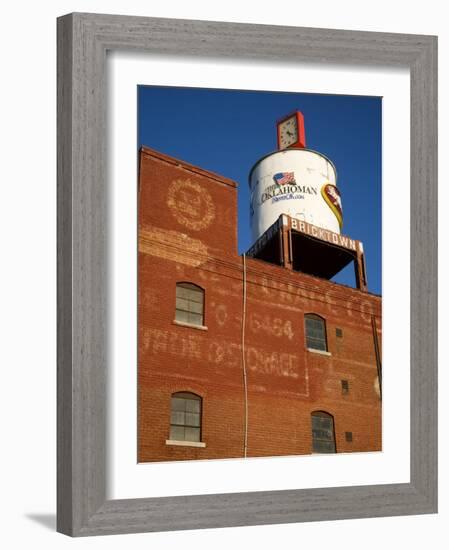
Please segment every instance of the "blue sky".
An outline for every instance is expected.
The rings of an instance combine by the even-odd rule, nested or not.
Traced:
[[[332,160],[337,170],[337,184],[342,197],[344,220],[342,233],[362,241],[365,249],[369,292],[381,294],[381,97],[291,93],[284,92],[224,90],[192,88],[138,86],[138,145],[144,145],[235,180],[239,184],[238,197],[238,242],[240,254],[252,245],[249,221],[249,200],[248,175],[251,168],[258,159],[276,149],[276,121],[296,109],[304,113],[307,147],[322,153]],[[333,279],[354,286],[353,267],[349,266]]]

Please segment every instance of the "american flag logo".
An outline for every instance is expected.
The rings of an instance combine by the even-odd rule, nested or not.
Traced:
[[[294,172],[279,172],[281,173],[274,174],[273,179],[274,177],[275,182],[280,185],[285,185],[291,183],[295,184],[296,182],[295,181]]]

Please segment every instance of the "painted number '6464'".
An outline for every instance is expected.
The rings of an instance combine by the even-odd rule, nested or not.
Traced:
[[[280,337],[284,336],[291,340],[294,336],[294,334],[291,321],[278,318],[273,318],[268,315],[254,313],[250,316],[249,325],[252,332],[257,333],[263,332],[270,336]]]

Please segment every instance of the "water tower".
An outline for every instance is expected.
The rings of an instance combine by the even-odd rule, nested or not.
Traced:
[[[342,234],[343,216],[342,200],[337,185],[337,173],[334,164],[324,155],[306,147],[304,116],[297,110],[277,122],[277,134],[278,150],[259,159],[252,168],[249,175],[250,197],[250,216],[253,244],[247,255],[329,280],[350,263],[354,262],[357,288],[367,290],[363,244]]]

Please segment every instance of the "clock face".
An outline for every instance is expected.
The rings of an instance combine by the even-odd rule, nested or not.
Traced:
[[[282,149],[290,146],[298,141],[298,131],[297,120],[296,116],[293,116],[279,123],[279,148]]]

